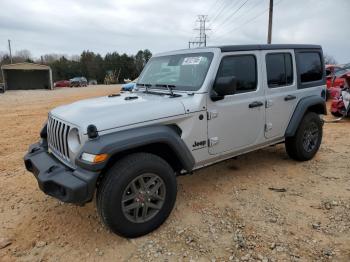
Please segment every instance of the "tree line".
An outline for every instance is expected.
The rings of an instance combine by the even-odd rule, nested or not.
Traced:
[[[71,56],[55,54],[47,54],[40,57],[40,59],[33,59],[30,52],[27,50],[23,50],[16,52],[12,58],[12,63],[29,62],[43,64],[50,66],[53,74],[53,81],[68,79],[78,76],[83,76],[90,80],[95,80],[99,83],[103,84],[107,74],[116,74],[118,82],[123,82],[124,79],[134,79],[138,77],[147,61],[151,58],[152,53],[147,49],[137,51],[136,55],[120,54],[117,52],[108,53],[104,56],[101,55],[88,50],[81,53],[81,55],[75,55]],[[10,64],[11,62],[10,56],[6,53],[0,51],[0,66],[6,64]],[[0,78],[2,77],[0,73]]]
[[[147,48],[143,50],[139,50],[135,55],[120,54],[117,52],[108,53],[104,56],[87,50],[82,52],[81,55],[75,55],[71,56],[56,54],[48,54],[44,55],[39,59],[33,59],[30,51],[26,50],[17,51],[12,58],[12,63],[29,62],[43,64],[50,66],[53,73],[53,81],[69,79],[78,76],[83,76],[90,80],[95,80],[100,84],[104,83],[105,78],[107,74],[115,73],[117,77],[117,82],[123,82],[124,79],[134,79],[138,77],[147,61],[151,58],[152,54]],[[5,52],[0,52],[0,66],[2,65],[11,63],[10,56]],[[324,53],[325,64],[337,64],[337,61],[330,55]],[[2,75],[0,72],[0,82],[3,82]]]

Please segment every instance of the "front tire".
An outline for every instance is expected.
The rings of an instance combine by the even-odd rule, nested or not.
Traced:
[[[294,136],[292,137],[287,137],[285,143],[286,150],[289,156],[293,159],[300,161],[305,161],[309,160],[313,158],[317,152],[320,146],[322,139],[323,132],[322,128],[323,124],[318,114],[311,112],[307,112],[303,118]]]
[[[176,177],[174,172],[170,165],[163,159],[155,155],[147,153],[136,153],[127,156],[114,164],[106,173],[97,190],[97,208],[103,222],[115,233],[122,236],[131,238],[144,235],[158,228],[167,218],[171,212],[176,201],[177,187]]]

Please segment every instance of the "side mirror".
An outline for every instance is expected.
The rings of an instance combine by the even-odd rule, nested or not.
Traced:
[[[221,77],[217,78],[214,84],[213,90],[216,94],[214,95],[213,93],[212,99],[215,101],[222,99],[226,96],[235,94],[235,93],[237,89],[237,82],[236,77],[232,76],[228,76],[230,77]]]

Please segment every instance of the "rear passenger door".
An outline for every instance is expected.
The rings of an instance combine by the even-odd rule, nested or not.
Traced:
[[[263,56],[265,60],[265,74],[266,78],[264,82],[266,99],[266,105],[265,103],[266,110],[265,133],[265,137],[268,139],[283,137],[298,100],[297,89],[296,67],[294,51],[292,50],[278,50],[274,51],[268,50],[270,51],[263,51]]]

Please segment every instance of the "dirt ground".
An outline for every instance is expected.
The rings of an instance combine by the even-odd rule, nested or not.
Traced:
[[[39,131],[51,108],[84,98],[112,94],[120,89],[116,86],[100,86],[96,87],[64,89],[51,91],[10,91],[0,95],[0,261],[273,261],[350,261],[350,120],[339,123],[325,124],[323,145],[313,161],[299,163],[288,158],[282,145],[271,147],[197,171],[194,175],[180,177],[176,207],[164,225],[149,235],[131,240],[116,236],[102,226],[95,210],[94,201],[82,207],[62,203],[41,193],[32,175],[25,171],[22,159],[29,145],[37,140]],[[268,188],[286,189],[278,193]]]

